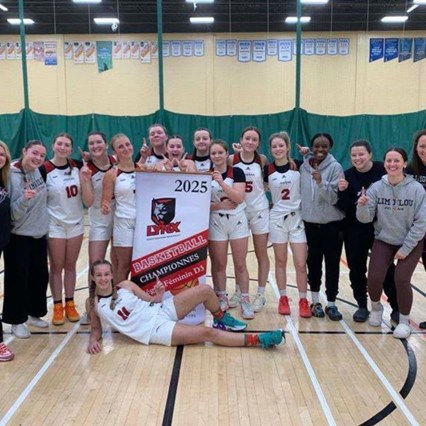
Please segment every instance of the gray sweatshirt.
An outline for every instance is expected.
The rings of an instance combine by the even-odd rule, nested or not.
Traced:
[[[314,169],[311,165],[312,156],[307,156],[300,168],[301,178],[301,199],[302,217],[304,221],[320,224],[324,224],[336,221],[342,220],[345,216],[343,212],[334,205],[338,202],[337,188],[339,176],[343,174],[343,170],[341,166],[330,153],[319,165],[319,170],[321,174],[321,183],[317,184],[311,175]]]
[[[11,202],[12,233],[17,235],[28,236],[35,238],[40,238],[44,236],[48,233],[49,219],[47,208],[47,190],[46,185],[38,169],[31,172],[24,172],[19,161],[13,164],[10,170],[10,177],[8,186]],[[29,182],[29,188],[37,191],[36,196],[31,199],[25,199],[24,193],[26,182]]]
[[[391,245],[401,246],[400,251],[403,255],[408,255],[412,250],[425,235],[426,231],[426,194],[422,185],[414,180],[411,176],[407,176],[398,184],[394,186],[388,182],[388,176],[386,175],[373,184],[367,191],[368,203],[364,206],[357,206],[356,216],[359,221],[365,223],[371,222],[375,218],[374,226],[375,230],[375,238]]]

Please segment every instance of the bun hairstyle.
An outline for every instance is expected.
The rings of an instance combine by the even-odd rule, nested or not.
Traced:
[[[310,146],[312,147],[314,142],[317,138],[322,137],[326,138],[329,142],[330,144],[330,148],[332,148],[334,143],[332,138],[330,134],[326,133],[316,133],[312,138],[310,142]]]
[[[90,311],[94,307],[94,303],[96,294],[96,285],[95,281],[91,277],[89,288],[89,301]],[[101,259],[94,262],[90,267],[90,273],[93,278],[95,271],[96,267],[102,265],[108,265],[112,272],[112,265],[107,259]],[[116,286],[112,280],[112,294],[110,306],[110,309],[114,310],[116,303],[118,297]]]

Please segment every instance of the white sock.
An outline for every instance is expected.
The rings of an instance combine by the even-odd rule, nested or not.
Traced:
[[[307,292],[299,292],[299,299],[306,299],[307,297]]]
[[[280,297],[287,296],[287,290],[285,289],[280,290],[282,289],[280,289],[279,291]]]
[[[315,292],[313,291],[311,292],[312,298],[312,303],[315,304],[319,303],[320,301],[320,297],[319,292]]]
[[[381,302],[379,301],[376,302],[372,301],[371,300],[372,310],[377,311],[381,310]]]
[[[249,293],[241,293],[241,299],[245,299],[249,301]]]
[[[258,286],[257,291],[258,294],[262,294],[262,296],[265,292],[265,287]]]
[[[409,315],[404,315],[400,313],[399,318],[399,323],[402,324],[409,325]]]
[[[226,291],[218,291],[216,292],[217,296],[226,296]]]
[[[335,306],[335,302],[327,301],[327,305],[328,307]]]

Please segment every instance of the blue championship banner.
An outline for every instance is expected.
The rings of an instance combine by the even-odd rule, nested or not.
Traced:
[[[153,293],[157,275],[167,287],[165,297],[170,297],[187,288],[205,283],[211,189],[211,175],[198,173],[152,172],[136,172],[136,206],[137,212],[131,271],[131,279],[149,294]],[[204,320],[204,306],[199,306],[184,319],[185,323],[198,324]]]

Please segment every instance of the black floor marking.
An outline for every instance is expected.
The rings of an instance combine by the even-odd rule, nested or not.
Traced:
[[[424,297],[426,297],[426,293],[421,290],[416,286],[412,284],[411,283],[412,288]]]
[[[175,403],[178,385],[183,353],[184,346],[180,345],[176,348],[175,358],[169,387],[164,415],[162,423],[163,426],[171,426],[172,424]]]
[[[406,339],[402,339],[401,342],[403,345],[407,354],[409,366],[408,371],[407,377],[404,384],[399,393],[404,400],[409,394],[414,385],[416,379],[417,373],[417,363],[416,359],[415,354],[411,347]],[[386,406],[379,412],[366,421],[359,426],[370,426],[375,425],[384,419],[392,413],[397,407],[394,402],[391,402]]]

